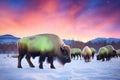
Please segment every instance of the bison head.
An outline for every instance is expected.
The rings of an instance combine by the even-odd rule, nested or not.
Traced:
[[[117,57],[117,53],[116,50],[113,50],[113,52],[111,56],[113,57]]]
[[[91,61],[90,56],[91,55],[82,55],[84,59],[85,62],[90,62]]]
[[[59,58],[60,62],[64,65],[66,63],[72,62],[71,61],[71,57],[70,48],[67,46],[62,46],[61,48],[60,46],[61,53],[61,57]]]
[[[99,55],[97,55],[97,60],[101,60],[103,58]]]

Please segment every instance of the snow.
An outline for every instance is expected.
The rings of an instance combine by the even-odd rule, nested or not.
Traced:
[[[38,66],[39,66],[38,62],[38,58],[32,59],[33,64],[37,67],[33,68],[30,68],[26,60],[24,59],[22,60],[22,64],[23,68],[22,69],[18,69],[17,66],[17,58],[7,57],[9,55],[5,54],[0,54],[0,80],[120,80],[120,58],[115,58],[110,61],[105,62],[99,61],[96,60],[96,58],[92,60],[88,63],[85,63],[83,59],[81,60],[73,60],[73,58],[71,63],[68,63],[63,66],[56,61],[54,61],[54,62],[56,69],[50,69],[48,64],[45,61],[44,64],[44,69],[39,69]],[[14,54],[10,54],[11,57]]]

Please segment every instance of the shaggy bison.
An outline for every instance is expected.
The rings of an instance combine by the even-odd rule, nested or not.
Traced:
[[[30,67],[34,67],[34,66],[31,61],[30,59],[31,57],[34,58],[37,56],[39,57],[39,64],[40,62],[39,68],[43,69],[41,68],[43,68],[43,63],[47,57],[47,62],[50,63],[50,68],[54,69],[55,68],[53,62],[54,59],[57,58],[59,59],[57,60],[61,61],[59,62],[63,64],[71,62],[71,56],[70,47],[64,44],[62,40],[56,35],[52,34],[41,34],[37,35],[28,37],[25,37],[19,40],[18,43],[19,56],[18,57],[18,68],[22,68],[21,63],[21,61],[25,55],[26,57],[26,59]]]
[[[112,58],[117,56],[116,51],[112,45],[107,45],[105,46],[100,48],[97,56],[97,60],[102,60],[103,62],[106,58],[106,61],[108,61]]]
[[[109,53],[108,55],[108,49],[105,47],[101,47],[98,52],[97,59],[98,60],[102,60],[103,62],[106,58],[106,61],[109,60],[109,55],[108,57]]]
[[[92,54],[92,53],[91,49],[87,46],[85,46],[82,51],[81,53],[83,58],[84,58],[85,62],[90,62]]]
[[[117,57],[117,54],[115,48],[111,45],[107,45],[105,46],[108,50],[108,51],[110,58]]]
[[[71,51],[71,57],[75,59],[76,56],[78,60],[79,56],[81,60],[81,49],[77,48],[72,48]]]

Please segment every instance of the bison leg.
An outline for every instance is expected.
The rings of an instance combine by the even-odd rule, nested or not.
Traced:
[[[32,63],[30,59],[30,55],[27,54],[26,57],[26,59],[30,67],[35,67]]]
[[[79,55],[80,59],[81,61],[81,55]]]
[[[18,66],[16,67],[21,68],[22,68],[21,63],[21,61],[25,54],[19,54],[18,59]]]
[[[105,61],[105,57],[102,57],[102,61]]]
[[[53,62],[53,57],[48,57],[47,62],[50,63],[50,67],[51,69],[55,69]]]
[[[104,54],[105,55],[101,55],[102,61],[105,61],[106,55]]]
[[[42,69],[43,69],[43,63],[45,60],[45,56],[40,56],[39,59],[39,64],[40,62],[39,68]]]
[[[41,60],[39,67],[41,69],[43,69],[43,62]]]
[[[78,54],[76,55],[77,57],[77,61],[78,59]]]
[[[74,54],[71,54],[71,58],[74,58],[73,55]]]
[[[94,53],[92,53],[92,59],[94,59]]]
[[[109,61],[111,58],[108,54],[107,60]]]
[[[75,54],[73,56],[75,61]]]

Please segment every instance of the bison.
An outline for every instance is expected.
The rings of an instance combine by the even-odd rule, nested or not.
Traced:
[[[111,45],[107,45],[105,46],[108,50],[108,54],[109,52],[110,59],[114,57],[117,57],[117,54],[115,48]]]
[[[81,49],[77,48],[72,48],[71,51],[71,57],[75,59],[76,56],[78,60],[79,56],[81,60]]]
[[[106,61],[105,60],[105,58],[107,62],[109,59],[108,49],[105,47],[101,47],[98,52],[97,59],[98,60]]]
[[[71,55],[70,48],[69,46],[64,44],[64,43],[57,35],[53,34],[41,34],[37,35],[28,37],[21,38],[18,42],[18,48],[19,52],[18,61],[18,68],[22,68],[21,63],[21,61],[25,55],[26,57],[26,59],[30,67],[34,67],[34,66],[31,61],[30,59],[31,57],[34,58],[38,56],[39,58],[39,64],[40,62],[39,68],[42,69],[43,69],[43,63],[47,57],[47,62],[50,63],[50,68],[55,69],[53,62],[55,58],[59,58],[58,59],[60,62],[61,63],[64,65],[66,63],[72,62],[71,61]]]
[[[91,49],[87,46],[85,46],[82,51],[81,53],[83,58],[84,58],[85,62],[90,62],[92,54],[92,53]]]
[[[112,45],[107,45],[105,46],[100,48],[97,56],[97,60],[101,60],[101,58],[103,62],[106,58],[106,61],[109,61],[111,58],[116,57],[117,57],[117,55],[116,51]]]

